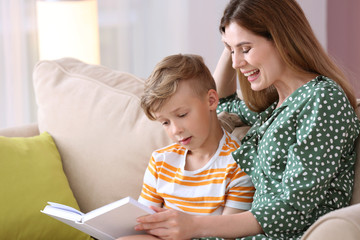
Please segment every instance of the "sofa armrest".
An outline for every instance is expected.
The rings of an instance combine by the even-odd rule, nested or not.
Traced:
[[[323,216],[316,221],[306,232],[302,238],[302,240],[335,240],[342,239],[351,240],[355,240],[359,239],[360,233],[360,202],[359,204],[355,204],[348,207],[333,211]]]
[[[0,129],[0,136],[11,137],[30,137],[34,136],[39,135],[38,123],[32,123],[30,124],[24,125],[15,127],[7,128]]]

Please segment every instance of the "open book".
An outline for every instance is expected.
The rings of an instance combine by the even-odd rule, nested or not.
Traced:
[[[111,240],[122,236],[138,234],[144,234],[144,232],[139,232],[134,230],[134,226],[137,224],[136,219],[138,217],[154,213],[154,211],[130,197],[127,197],[111,203],[85,214],[73,208],[61,204],[49,202],[47,206],[41,212],[46,214],[52,217],[88,234],[100,240]]]

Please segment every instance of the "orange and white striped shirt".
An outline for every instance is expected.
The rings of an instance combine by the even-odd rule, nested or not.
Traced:
[[[224,131],[224,134],[214,155],[205,166],[200,169],[193,171],[188,171],[184,170],[187,149],[178,144],[174,144],[153,152],[150,162],[144,176],[144,181],[142,191],[138,201],[148,206],[161,206],[182,211],[193,214],[204,215],[218,215],[222,214],[224,206],[246,210],[250,209],[255,189],[249,176],[242,171],[234,160],[231,153],[239,147],[239,144],[235,137]]]

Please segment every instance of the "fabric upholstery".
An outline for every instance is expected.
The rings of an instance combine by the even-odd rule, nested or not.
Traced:
[[[38,124],[36,123],[32,123],[26,125],[13,127],[2,129],[0,131],[0,136],[11,137],[30,137],[34,136],[39,135]]]
[[[359,239],[360,233],[360,204],[357,204],[350,207],[343,208],[329,213],[319,218],[307,231],[302,238],[302,240],[337,240],[341,239],[348,240],[355,240]]]
[[[139,105],[140,101],[139,97],[143,91],[143,81],[135,76],[117,71],[98,65],[89,65],[74,59],[61,59],[54,61],[42,61],[35,66],[33,78],[38,111],[38,120],[39,130],[49,132],[53,137],[61,155],[65,172],[68,178],[72,189],[82,211],[87,212],[103,205],[127,196],[138,197],[142,186],[142,178],[153,150],[171,143],[159,123],[148,120]]]
[[[360,150],[360,138],[358,138],[356,142],[357,155],[357,159],[355,167],[355,176],[353,196],[352,195],[351,204],[353,204],[360,203]],[[358,105],[356,112],[357,115],[360,119],[360,101],[359,99],[357,103]]]
[[[88,211],[100,206],[128,195],[135,197],[140,193],[143,175],[152,151],[170,143],[161,127],[156,123],[147,119],[139,107],[139,97],[144,89],[142,80],[129,74],[116,71],[104,67],[85,64],[73,59],[62,59],[55,61],[43,61],[36,66],[34,72],[34,79],[35,93],[38,105],[38,125],[41,132],[45,130],[52,134],[60,152],[67,177],[82,211]],[[359,138],[356,146],[358,155],[357,159],[355,183],[352,201],[352,206],[335,211],[320,218],[304,235],[303,240],[358,239],[360,226],[360,161],[360,143]],[[225,127],[234,128],[235,135],[241,138],[248,128],[241,125],[238,118],[234,120],[232,116],[222,116]],[[22,128],[7,130],[0,130],[0,134],[20,136],[29,134],[27,130]],[[358,117],[360,111],[357,107]]]
[[[78,209],[78,205],[71,190],[67,179],[63,171],[61,160],[57,149],[53,140],[49,134],[45,132],[40,135],[26,138],[20,137],[0,137],[0,218],[0,238],[3,239],[65,239],[83,240],[91,238],[89,236],[46,215],[40,212],[46,205],[48,201],[59,202]]]

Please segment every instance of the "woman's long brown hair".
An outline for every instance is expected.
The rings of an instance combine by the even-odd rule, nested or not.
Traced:
[[[344,91],[353,107],[356,108],[356,98],[347,79],[342,71],[327,54],[317,39],[301,8],[295,0],[231,0],[224,12],[220,25],[221,34],[225,33],[225,29],[231,22],[235,22],[241,26],[249,30],[255,34],[266,38],[273,41],[281,56],[285,62],[290,68],[299,73],[323,75],[329,77],[340,85]],[[271,104],[278,99],[277,91],[273,87],[260,91],[253,91],[247,79],[238,70],[238,75],[241,89],[244,100],[251,109],[258,112],[264,110]]]

